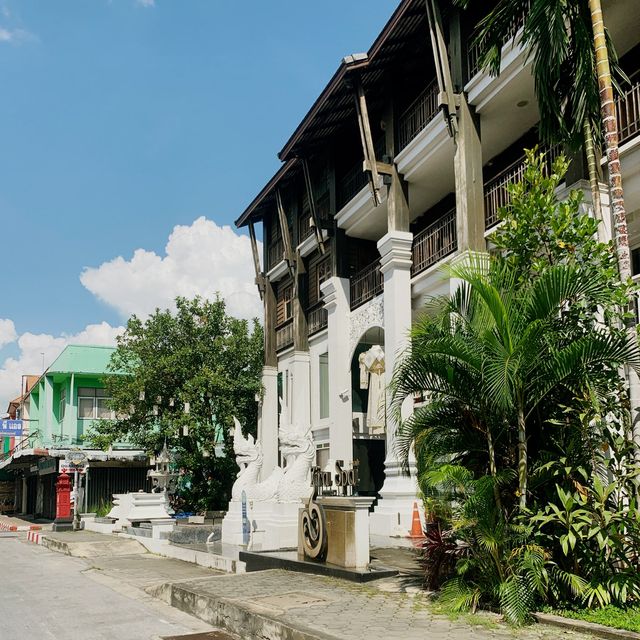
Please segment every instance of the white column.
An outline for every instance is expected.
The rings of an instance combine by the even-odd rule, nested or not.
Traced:
[[[291,425],[298,433],[305,433],[311,428],[311,419],[310,396],[311,392],[310,381],[310,355],[309,351],[294,351],[290,361],[292,381],[290,404],[291,416]]]
[[[378,243],[378,248],[381,255],[381,271],[384,277],[384,315],[386,384],[390,383],[397,358],[405,350],[409,343],[409,332],[411,325],[411,296],[412,232],[390,231]],[[411,528],[413,504],[417,497],[417,484],[415,478],[415,465],[410,461],[411,477],[404,474],[397,456],[396,433],[398,429],[389,410],[387,414],[386,436],[385,481],[380,493],[382,497],[371,516],[371,533],[375,535],[394,536],[406,536]],[[407,410],[411,411],[411,398],[407,403]],[[390,395],[386,403],[390,405]]]
[[[322,283],[321,288],[324,298],[324,305],[328,313],[329,390],[330,398],[329,408],[330,426],[330,459],[353,460],[351,382],[349,339],[350,299],[349,280],[345,278],[333,277]]]
[[[258,439],[262,445],[263,457],[263,464],[261,472],[261,480],[266,479],[278,464],[278,397],[277,380],[278,374],[277,367],[263,366],[262,382],[264,389],[264,395],[262,400],[261,415],[258,427]]]

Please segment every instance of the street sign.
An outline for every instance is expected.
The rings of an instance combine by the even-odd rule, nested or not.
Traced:
[[[12,420],[0,420],[0,436],[13,437],[18,437],[22,436],[23,432],[23,420]]]
[[[62,473],[72,474],[76,471],[81,474],[85,473],[88,465],[86,462],[82,464],[78,465],[72,465],[69,461],[65,460],[60,460],[59,465],[59,472]]]

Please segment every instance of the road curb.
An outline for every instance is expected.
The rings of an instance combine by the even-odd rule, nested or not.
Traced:
[[[277,640],[339,640],[339,637],[312,630],[304,629],[299,626],[293,627],[264,613],[255,611],[237,600],[197,592],[187,583],[167,583],[146,589],[147,593],[186,613],[194,616],[214,627],[222,628],[247,640],[260,640],[266,638]]]
[[[537,622],[551,626],[590,634],[608,640],[640,640],[640,633],[618,629],[586,621],[568,618],[552,614],[542,613],[535,613],[534,616]]]

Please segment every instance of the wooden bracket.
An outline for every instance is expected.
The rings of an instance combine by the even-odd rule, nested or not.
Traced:
[[[291,275],[293,276],[294,263],[295,257],[293,249],[286,216],[282,202],[280,191],[278,188],[275,193],[279,220],[284,247],[285,259],[287,261]]]
[[[309,205],[314,228],[314,234],[320,253],[324,255],[325,249],[322,233],[322,229],[320,227],[316,208],[315,201],[307,159],[303,157],[302,162],[304,178]]]
[[[375,166],[377,173],[381,175],[393,175],[394,169],[391,164],[378,161],[376,161]],[[368,171],[372,172],[370,164],[366,159],[363,163],[363,171]]]
[[[360,134],[364,160],[363,166],[368,174],[368,180],[374,204],[375,207],[382,203],[379,184],[379,177],[368,112],[365,94],[360,81],[358,81],[356,87],[355,98],[355,102]]]
[[[261,300],[263,299],[266,285],[264,274],[261,269],[259,253],[258,251],[254,225],[253,221],[249,221],[249,232],[251,244],[254,265],[255,273],[255,282],[257,286]]]
[[[426,0],[426,9],[439,91],[438,102],[445,116],[447,126],[450,136],[455,139],[458,131],[457,112],[459,101],[454,92],[453,83],[447,49],[443,34],[442,19],[437,5],[434,0]]]

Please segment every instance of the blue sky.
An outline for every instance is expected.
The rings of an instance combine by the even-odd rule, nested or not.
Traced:
[[[29,347],[24,336],[46,336],[55,339],[79,335],[88,326],[119,327],[131,311],[142,313],[166,301],[159,291],[208,294],[211,285],[198,284],[193,270],[209,271],[211,283],[224,275],[222,262],[208,264],[200,245],[214,251],[223,238],[235,242],[218,227],[231,223],[277,168],[277,152],[335,70],[343,55],[367,49],[396,6],[396,0],[248,1],[195,0],[0,0],[0,128],[0,227],[6,254],[0,278],[3,293],[0,317],[14,324],[0,333],[0,363],[6,374],[18,372],[16,362],[6,367],[6,357],[26,366],[36,360],[19,361]],[[180,226],[168,248],[167,243],[176,225]],[[92,269],[81,281],[84,268]]]

